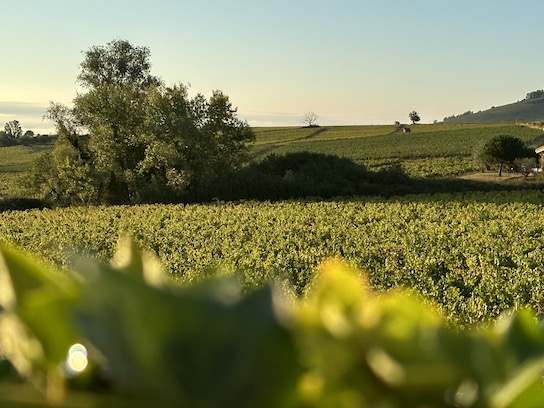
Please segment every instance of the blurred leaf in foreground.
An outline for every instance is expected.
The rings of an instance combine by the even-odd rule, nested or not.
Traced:
[[[481,407],[540,406],[544,397],[544,388],[541,378],[544,372],[544,328],[536,322],[533,313],[522,312],[506,320],[492,330],[482,328],[462,331],[452,329],[435,310],[407,292],[397,290],[384,293],[372,293],[359,272],[336,260],[323,265],[307,299],[300,305],[296,333],[305,373],[299,382],[299,397],[310,407],[341,407],[364,406],[408,407],[422,406],[445,407]]]
[[[65,359],[68,348],[82,337],[71,319],[72,312],[79,295],[79,285],[74,277],[43,265],[29,256],[13,248],[5,246],[0,249],[0,283],[2,287],[0,294],[0,304],[4,309],[0,314],[0,354],[5,354],[22,375],[28,377],[44,386],[50,398],[57,399],[62,397],[62,374],[59,369]],[[47,383],[40,377],[47,378]]]
[[[254,292],[240,300],[229,299],[218,287],[228,288],[236,284],[230,280],[203,282],[196,286],[181,288],[159,288],[146,284],[144,266],[153,263],[138,252],[125,249],[125,255],[129,254],[121,269],[87,263],[79,269],[87,283],[76,318],[86,336],[107,358],[109,372],[119,390],[129,396],[141,396],[164,401],[180,401],[195,407],[221,406],[264,407],[285,406],[294,395],[297,372],[295,349],[289,332],[279,324],[275,313],[271,288],[265,288]]]

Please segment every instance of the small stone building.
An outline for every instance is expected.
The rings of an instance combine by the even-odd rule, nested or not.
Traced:
[[[540,168],[544,168],[544,145],[535,148],[535,151],[539,158],[539,164]]]

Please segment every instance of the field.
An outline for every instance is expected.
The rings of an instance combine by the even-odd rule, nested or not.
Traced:
[[[281,154],[302,151],[335,155],[348,158],[359,164],[365,165],[373,170],[392,163],[400,163],[409,175],[415,177],[435,177],[456,176],[479,170],[472,157],[479,146],[492,137],[499,134],[509,134],[525,140],[533,139],[540,134],[540,130],[512,124],[497,123],[493,124],[455,125],[448,124],[416,125],[410,126],[411,133],[399,133],[397,126],[351,126],[308,128],[256,128],[257,140],[252,152],[258,157],[272,153]]]
[[[51,146],[20,146],[0,147],[0,198],[6,198],[10,199],[18,197],[24,194],[21,184],[23,173],[30,168],[34,160],[44,151],[51,148]]]
[[[331,126],[312,128],[280,127],[264,128],[255,128],[256,142],[249,148],[253,159],[258,161],[270,154],[284,154],[303,151],[333,155],[347,158],[372,170],[378,170],[393,165],[399,165],[410,176],[416,178],[429,178],[456,177],[479,171],[479,167],[473,160],[474,152],[488,139],[499,134],[508,134],[519,137],[524,140],[532,140],[541,134],[541,130],[519,125],[514,123],[493,123],[491,124],[432,124],[410,125],[411,133],[403,133],[394,125],[346,126]],[[24,146],[0,147],[0,198],[8,199],[23,198],[33,198],[31,192],[25,191],[22,173],[30,168],[34,159],[44,151],[52,148],[51,144],[42,146]]]
[[[383,291],[398,286],[411,287],[427,299],[437,303],[448,318],[463,325],[491,319],[506,309],[529,305],[539,310],[543,307],[544,279],[543,271],[544,247],[541,242],[544,234],[544,194],[539,191],[410,196],[391,200],[375,198],[338,202],[222,203],[203,205],[149,205],[130,207],[73,208],[4,213],[0,221],[0,236],[58,265],[68,265],[70,252],[81,248],[85,254],[105,260],[111,258],[118,238],[126,234],[133,235],[142,246],[157,254],[174,280],[197,281],[204,271],[214,270],[239,276],[246,288],[257,287],[274,280],[288,291],[303,294],[312,280],[318,265],[330,257],[338,257],[369,273],[372,286]]]
[[[373,286],[381,290],[401,285],[413,288],[428,299],[438,303],[448,317],[463,324],[494,318],[503,310],[524,305],[541,309],[539,295],[544,290],[539,263],[544,255],[540,246],[543,197],[539,189],[541,177],[494,177],[487,189],[529,188],[533,190],[489,193],[458,193],[454,191],[441,195],[415,195],[385,199],[377,197],[353,198],[337,201],[308,201],[219,203],[196,205],[148,205],[129,207],[91,207],[5,212],[0,219],[0,235],[4,241],[14,243],[57,265],[68,266],[70,251],[80,251],[103,260],[111,258],[117,240],[125,234],[133,235],[140,244],[158,255],[172,277],[184,281],[196,280],[205,270],[220,269],[226,273],[239,275],[247,288],[259,286],[271,280],[280,282],[286,290],[302,295],[311,282],[318,264],[331,257],[339,257],[370,273]],[[446,180],[458,175],[470,179],[474,166],[471,156],[477,147],[494,135],[507,133],[529,141],[539,135],[539,130],[513,124],[469,125],[412,125],[410,134],[399,132],[396,126],[358,126],[299,128],[256,128],[255,161],[264,155],[306,151],[345,157],[373,169],[399,163],[412,178]],[[40,151],[19,146],[0,149],[0,174],[8,180],[4,184],[7,198],[20,191],[21,171],[28,168]]]
[[[532,141],[541,131],[512,124],[472,125],[413,125],[411,133],[400,133],[395,126],[358,126],[307,128],[259,128],[251,151],[256,162],[269,155],[304,151],[346,157],[371,170],[400,167],[414,180],[443,186],[445,193],[355,197],[269,201],[245,200],[191,204],[49,208],[2,212],[0,219],[0,406],[121,407],[175,406],[306,407],[343,406],[538,406],[542,398],[544,284],[544,194],[541,176],[525,177],[513,173],[500,178],[493,172],[475,174],[474,149],[495,135],[505,133]],[[0,178],[5,201],[29,197],[22,186],[23,173],[41,151],[12,147],[0,149]],[[483,191],[456,191],[454,180],[477,180]],[[80,376],[66,370],[73,355],[89,363]],[[128,235],[146,252],[142,257],[133,247],[119,245]]]

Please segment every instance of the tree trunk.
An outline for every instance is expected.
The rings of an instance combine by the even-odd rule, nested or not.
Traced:
[[[504,164],[500,163],[499,170],[499,177],[503,176],[502,175],[502,171],[503,165]]]

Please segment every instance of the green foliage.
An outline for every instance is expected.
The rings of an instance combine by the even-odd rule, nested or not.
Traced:
[[[22,137],[23,135],[23,131],[19,121],[15,120],[13,120],[6,123],[4,128],[6,136],[11,139],[16,140]]]
[[[499,165],[499,177],[501,174],[503,165],[514,166],[515,159],[535,157],[535,153],[533,149],[529,149],[521,139],[513,136],[503,134],[494,137],[485,143],[478,155],[478,159],[484,164],[488,166]]]
[[[395,163],[386,165],[375,171],[369,171],[363,166],[357,164],[348,159],[335,156],[306,152],[300,152],[281,155],[272,154],[259,161],[255,161],[233,174],[219,179],[217,183],[210,184],[207,194],[200,194],[198,198],[185,195],[186,199],[193,201],[209,201],[213,199],[228,201],[243,199],[274,200],[286,199],[305,198],[309,197],[327,199],[335,197],[347,197],[367,195],[378,195],[389,196],[393,194],[415,188],[413,181],[408,178],[402,167]]]
[[[64,366],[70,346],[78,342],[87,346],[91,363],[87,377],[80,387],[93,387],[96,383],[108,381],[111,393],[136,406],[148,406],[152,403],[201,407],[216,406],[267,407],[288,406],[291,402],[299,369],[296,360],[295,347],[288,331],[277,319],[270,288],[265,288],[242,298],[238,295],[235,280],[216,280],[185,288],[165,286],[156,262],[125,246],[115,267],[81,261],[76,276],[62,274],[29,261],[20,253],[7,248],[2,249],[2,279],[4,292],[0,294],[0,300],[4,309],[0,312],[0,358],[7,359],[18,368],[20,374],[30,379],[44,377],[48,380],[41,385],[52,403],[62,403],[63,385],[62,374],[68,379],[75,374],[58,369]],[[13,348],[14,328],[24,333],[26,343]],[[96,403],[113,404],[106,395],[96,395]]]
[[[544,97],[544,90],[538,90],[534,91],[527,93],[526,98],[527,99],[536,99]]]
[[[78,82],[86,88],[95,89],[105,86],[114,86],[133,85],[139,88],[144,88],[152,84],[158,84],[160,81],[150,73],[151,65],[149,61],[150,51],[147,47],[140,47],[134,46],[125,40],[116,39],[110,42],[105,46],[94,46],[85,52],[85,60],[80,64],[81,71],[78,77]]]
[[[450,406],[503,407],[515,405],[517,401],[534,404],[542,393],[540,373],[542,372],[544,331],[528,311],[506,318],[496,329],[465,332],[448,329],[437,313],[407,293],[393,292],[377,297],[366,289],[367,285],[344,265],[330,264],[324,267],[312,292],[300,312],[301,325],[298,333],[304,363],[308,369],[301,382],[302,394],[309,406],[326,407],[376,406],[407,407],[422,406],[445,407]],[[521,350],[527,347],[527,354]]]
[[[285,299],[268,286],[242,295],[234,279],[214,277],[182,288],[166,283],[156,261],[148,254],[141,254],[128,242],[120,247],[115,263],[108,265],[81,259],[74,273],[51,270],[11,247],[1,247],[0,327],[0,381],[2,406],[29,404],[33,406],[108,406],[271,407],[493,407],[538,406],[543,399],[544,330],[528,309],[501,319],[496,326],[469,330],[452,329],[436,311],[408,293],[396,291],[381,295],[373,293],[361,273],[334,260],[323,264],[304,300]],[[75,350],[80,353],[77,367],[71,359]],[[44,394],[32,394],[30,384],[42,390]],[[14,367],[21,379],[15,379],[9,367]]]
[[[53,103],[47,115],[55,124],[65,146],[57,146],[55,153],[61,160],[51,161],[48,169],[39,168],[36,173],[45,174],[49,177],[34,178],[44,197],[50,199],[52,204],[76,204],[179,201],[188,190],[193,196],[220,176],[224,176],[246,161],[247,143],[255,138],[247,124],[236,117],[236,112],[226,95],[216,90],[208,100],[200,94],[189,100],[186,87],[182,85],[166,86],[150,74],[149,51],[145,48],[135,47],[126,41],[116,40],[103,47],[93,47],[86,53],[79,79],[87,92],[79,94],[74,100],[73,110]],[[82,129],[88,132],[88,136],[81,135]]]
[[[386,187],[381,185],[382,180],[378,179],[377,173],[373,173],[347,159],[335,156],[304,152],[287,154],[281,156],[273,154],[258,162],[253,163],[226,179],[222,179],[219,184],[210,185],[209,199],[214,197],[221,200],[250,199],[272,200],[308,197],[319,197],[327,199],[337,196],[349,196],[369,194],[374,194],[381,190],[385,192]],[[402,178],[402,172],[398,172],[397,181]]]
[[[23,133],[23,130],[19,121],[17,120],[13,120],[6,123],[3,131],[0,131],[0,146],[30,145],[38,145],[49,144],[51,137],[47,135],[36,135],[32,130],[28,130]]]
[[[438,124],[436,125],[417,125],[409,135],[395,132],[395,126],[374,127],[328,127],[314,138],[309,138],[301,132],[309,129],[293,129],[291,134],[285,130],[265,132],[257,130],[257,147],[262,154],[276,154],[280,155],[304,151],[348,158],[370,169],[378,163],[399,162],[410,176],[417,177],[455,176],[477,170],[477,167],[470,159],[477,148],[498,134],[507,133],[526,141],[540,134],[540,130],[507,124],[451,125]],[[446,162],[446,166],[439,168],[434,167],[438,161]]]
[[[66,267],[71,265],[68,253],[78,248],[85,248],[85,254],[106,261],[111,259],[118,237],[128,233],[135,237],[142,246],[156,253],[172,279],[187,282],[200,279],[204,271],[216,268],[237,276],[245,289],[260,287],[270,281],[279,282],[288,291],[302,295],[312,280],[318,264],[330,257],[340,257],[368,271],[372,287],[381,290],[402,286],[411,288],[436,305],[450,321],[462,325],[492,320],[505,310],[527,306],[542,311],[544,289],[540,269],[544,261],[544,251],[540,243],[544,233],[540,225],[544,224],[542,191],[512,191],[508,192],[416,195],[386,200],[378,197],[336,202],[246,202],[199,205],[157,205],[74,208],[20,212],[5,212],[0,219],[0,237],[23,247],[56,265]]]
[[[96,170],[91,161],[87,138],[78,136],[79,124],[70,109],[60,104],[51,104],[46,116],[56,123],[58,134],[53,150],[44,152],[35,162],[33,167],[27,174],[27,183],[34,196],[46,202],[62,205],[91,203],[95,204],[99,202],[100,194],[100,184]]]
[[[103,191],[110,183],[113,191],[123,191],[121,187],[114,189],[112,185],[127,177],[132,186],[134,201],[152,201],[156,202],[179,200],[198,201],[217,197],[238,199],[250,197],[268,199],[309,195],[334,196],[356,192],[366,194],[402,194],[409,192],[452,191],[462,189],[487,189],[485,185],[469,186],[464,183],[452,183],[442,178],[461,175],[479,170],[479,166],[471,157],[476,148],[498,133],[508,133],[525,140],[532,139],[540,133],[536,129],[505,124],[467,125],[419,125],[413,129],[409,136],[395,132],[395,126],[350,126],[322,127],[318,129],[290,128],[255,128],[256,144],[251,149],[254,163],[237,175],[231,172],[225,162],[215,160],[228,158],[229,148],[215,149],[200,136],[184,137],[189,135],[185,111],[188,103],[182,86],[164,93],[156,91],[152,99],[153,112],[166,111],[173,105],[172,113],[153,124],[150,118],[149,127],[145,134],[145,155],[133,172],[116,171],[114,179],[109,172],[103,177],[94,176]],[[312,186],[302,187],[298,193],[291,187],[287,193],[282,186],[286,180],[274,180],[276,176],[262,174],[258,164],[270,154],[283,155],[301,152],[316,153],[320,156],[331,155],[350,159],[367,170],[367,175],[371,177],[371,185],[364,185],[366,178],[360,181],[362,188],[344,188],[340,182],[335,192],[328,188],[327,195]],[[52,106],[51,119],[65,128],[64,133],[77,135],[77,124],[66,107]],[[90,154],[87,139],[80,136],[69,138],[74,147],[81,151],[82,160],[87,160]],[[34,183],[34,197],[56,196],[47,188],[52,182],[47,177],[48,183]],[[106,142],[95,144],[98,156],[107,155],[117,147]],[[205,99],[201,97],[197,102],[195,97],[193,112],[204,112]],[[115,197],[104,193],[99,202],[115,202]],[[55,178],[55,170],[36,169],[36,174],[49,173]],[[183,138],[172,137],[177,129],[185,129]],[[128,138],[127,143],[136,146],[142,138]],[[239,162],[245,156],[241,150],[234,167],[244,167]],[[396,179],[402,184],[394,185],[394,166],[399,170]],[[237,131],[250,132],[246,126],[241,125]],[[10,155],[3,163],[8,163],[12,160]],[[102,146],[111,147],[102,153]],[[266,184],[271,194],[266,195]],[[115,162],[105,161],[115,167]],[[371,174],[382,170],[386,173]],[[423,179],[435,179],[434,183]],[[250,185],[255,188],[248,193]],[[205,165],[213,160],[214,165]],[[94,194],[91,188],[89,196]]]
[[[38,198],[46,202],[61,206],[73,204],[78,205],[99,203],[100,195],[100,185],[97,179],[97,173],[92,164],[81,157],[81,152],[76,148],[64,137],[60,135],[53,150],[45,153],[37,159],[27,177],[30,188]]]

